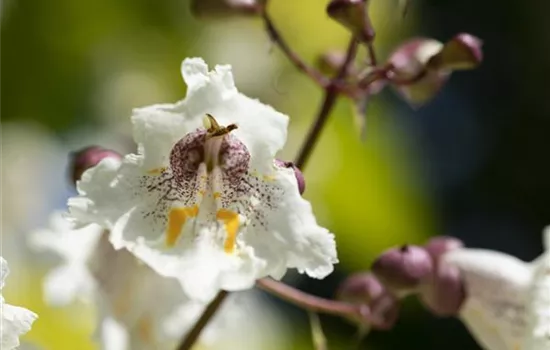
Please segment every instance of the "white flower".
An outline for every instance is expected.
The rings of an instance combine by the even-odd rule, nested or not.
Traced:
[[[167,349],[175,348],[198,319],[206,307],[205,303],[190,299],[181,291],[181,286],[176,280],[164,278],[145,265],[139,263],[134,256],[124,250],[114,251],[107,240],[102,240],[100,244],[104,246],[106,254],[96,260],[96,274],[101,286],[99,304],[99,324],[97,334],[104,350],[134,350]],[[236,293],[228,298],[206,328],[197,343],[209,349],[241,350],[280,349],[276,345],[283,341],[279,338],[282,327],[276,313],[266,305],[259,302],[253,295]],[[243,333],[243,328],[250,331]]]
[[[275,153],[285,144],[288,118],[269,107],[238,93],[229,66],[218,66],[211,73],[203,60],[195,58],[184,60],[181,71],[187,86],[187,98],[174,104],[155,105],[133,110],[134,137],[139,146],[139,153],[127,155],[122,162],[106,159],[85,173],[78,185],[79,197],[69,199],[70,215],[80,224],[97,223],[111,230],[111,241],[117,249],[125,247],[163,276],[178,278],[188,295],[196,299],[209,300],[221,289],[233,291],[251,288],[257,278],[268,276],[280,279],[288,268],[296,268],[314,278],[322,278],[331,273],[337,260],[333,235],[317,224],[309,203],[300,197],[294,171],[274,164]],[[206,113],[215,116],[205,119]]]
[[[183,293],[181,286],[176,280],[164,278],[139,261],[125,249],[115,250],[103,229],[97,225],[92,225],[76,230],[57,212],[52,215],[49,228],[37,231],[28,238],[34,248],[55,254],[61,259],[60,265],[47,275],[45,285],[46,301],[54,305],[65,305],[76,299],[89,299],[96,302],[98,317],[96,335],[102,349],[107,350],[173,349],[205,309],[205,303],[191,300]],[[234,309],[239,296],[231,296],[201,337],[201,344],[215,345],[239,334],[242,326],[263,334],[251,347],[235,347],[235,349],[260,349],[263,342],[278,329],[276,319],[263,326],[258,316],[254,317],[250,305],[258,312],[267,310],[249,297],[244,300],[244,308],[239,307],[241,318],[236,318]],[[241,338],[250,338],[248,334]]]
[[[466,299],[460,311],[460,317],[478,342],[487,350],[550,350],[550,285],[548,271],[550,260],[548,253],[530,263],[525,262],[506,254],[494,251],[479,249],[460,248],[446,253],[442,259],[442,263],[458,267],[461,272],[466,290]]]
[[[0,308],[1,312],[0,323],[0,348],[3,350],[9,350],[14,349],[19,346],[19,337],[29,331],[33,322],[37,319],[37,315],[34,313],[24,308],[6,304],[2,295],[0,295]],[[9,269],[6,261],[0,256],[0,289],[3,289],[5,279],[9,273]]]
[[[94,277],[89,273],[88,261],[96,249],[99,240],[104,230],[99,226],[94,224],[78,229],[74,229],[72,224],[64,218],[62,211],[51,214],[49,228],[37,230],[29,235],[28,240],[31,247],[38,251],[51,253],[61,260],[61,264],[46,275],[44,286],[44,293],[46,302],[52,305],[59,306],[67,305],[77,299],[88,301],[92,299],[95,286]]]
[[[527,305],[527,313],[528,319],[524,347],[527,350],[546,350],[550,349],[550,227],[547,227],[544,234],[545,253],[533,262],[535,270]]]

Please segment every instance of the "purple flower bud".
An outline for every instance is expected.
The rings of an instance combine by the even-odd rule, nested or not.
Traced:
[[[191,0],[191,11],[193,15],[199,18],[221,18],[237,16],[252,16],[260,14],[264,5],[265,0]]]
[[[430,276],[433,271],[433,265],[431,257],[424,248],[416,246],[408,246],[406,245],[400,248],[393,248],[387,251],[378,257],[373,264],[371,270],[380,280],[385,286],[394,291],[399,292],[404,292],[417,287],[422,280]]]
[[[375,34],[367,12],[367,0],[331,0],[327,7],[327,12],[330,17],[344,26],[357,36],[360,39],[364,41],[372,41]]]
[[[443,254],[449,251],[464,247],[463,242],[459,239],[454,237],[446,236],[439,236],[431,239],[423,246],[429,254],[436,263]]]
[[[293,162],[276,159],[275,164],[282,167],[291,168],[293,169],[297,182],[298,187],[300,194],[303,194],[306,188],[305,179],[302,173],[299,168],[295,166]]]
[[[400,306],[399,301],[395,295],[390,293],[383,293],[381,296],[370,303],[371,313],[371,325],[374,329],[383,330],[389,330],[394,326],[398,319],[400,311]]]
[[[447,80],[450,72],[446,70],[431,69],[431,59],[442,50],[443,44],[435,40],[424,38],[419,38],[408,41],[397,48],[390,57],[389,62],[393,67],[390,77],[392,84],[408,103],[415,107],[422,105],[434,97]]]
[[[71,153],[70,158],[70,164],[69,169],[72,182],[74,184],[79,180],[84,172],[88,169],[95,166],[103,159],[109,157],[120,159],[123,157],[120,154],[112,150],[105,149],[101,147],[97,146],[90,146],[75,152]]]
[[[393,68],[389,75],[391,83],[412,106],[420,106],[435,96],[447,80],[452,71],[457,70],[473,69],[481,63],[483,55],[481,49],[482,44],[481,40],[469,34],[462,33],[457,35],[445,44],[429,38],[416,38],[402,44],[390,55],[389,62]]]
[[[466,297],[465,287],[458,268],[446,264],[442,264],[437,267],[435,272],[428,281],[426,281],[420,289],[420,299],[425,306],[435,314],[439,316],[449,316],[456,315],[459,311]]]
[[[357,304],[362,303],[369,303],[380,296],[385,292],[385,288],[375,276],[370,273],[358,273],[348,277],[338,288],[337,297],[340,300],[346,301]]]
[[[433,58],[433,61],[438,63],[439,68],[451,70],[464,70],[476,68],[481,63],[483,58],[482,48],[482,41],[478,38],[472,35],[466,33],[462,33],[457,35],[452,39],[446,43],[440,53]]]
[[[337,293],[337,299],[356,304],[362,304],[368,306],[369,311],[364,320],[358,320],[361,322],[368,322],[373,328],[384,330],[392,328],[396,322],[399,315],[399,302],[395,296],[385,288],[375,276],[370,273],[360,273],[349,276],[340,286]]]

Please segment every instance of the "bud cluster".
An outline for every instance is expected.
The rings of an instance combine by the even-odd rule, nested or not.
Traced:
[[[351,33],[353,40],[365,45],[369,60],[356,60],[356,50],[346,52],[334,50],[321,54],[317,61],[318,70],[310,66],[295,53],[283,39],[267,12],[267,0],[195,0],[190,3],[193,14],[200,18],[213,18],[242,16],[263,18],[267,33],[272,40],[296,67],[325,89],[330,88],[338,94],[342,94],[352,99],[355,104],[355,116],[356,126],[363,135],[366,124],[366,108],[371,96],[379,93],[386,86],[392,87],[412,107],[419,107],[433,99],[446,83],[453,71],[475,69],[483,60],[482,41],[473,35],[465,33],[458,34],[445,43],[431,38],[415,38],[402,43],[396,47],[386,60],[379,62],[374,45],[375,33],[370,17],[368,0],[331,0],[325,9],[328,17],[340,24]],[[337,77],[332,80],[325,75]],[[352,57],[348,57],[350,52],[354,52]],[[342,75],[337,73],[346,72]]]
[[[424,246],[406,245],[389,249],[378,256],[372,265],[371,272],[358,273],[350,276],[340,285],[337,295],[339,299],[352,303],[366,305],[370,308],[372,319],[379,322],[373,322],[372,326],[376,329],[389,329],[396,323],[399,313],[399,300],[408,295],[416,295],[427,309],[438,316],[452,316],[458,313],[466,297],[463,281],[457,268],[441,263],[440,259],[445,253],[463,247],[462,241],[452,237],[441,236],[430,239]]]

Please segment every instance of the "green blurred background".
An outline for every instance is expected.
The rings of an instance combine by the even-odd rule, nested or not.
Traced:
[[[340,262],[337,272],[324,281],[313,281],[290,275],[289,282],[318,295],[330,296],[347,273],[367,269],[377,253],[395,244],[421,243],[433,234],[454,234],[472,245],[508,251],[529,260],[541,250],[539,239],[542,227],[550,221],[550,213],[545,201],[550,194],[547,158],[549,127],[546,77],[548,72],[548,39],[536,3],[519,6],[510,1],[415,1],[406,18],[402,18],[395,1],[372,0],[370,13],[377,31],[376,47],[383,58],[402,40],[419,35],[431,36],[443,41],[464,30],[485,39],[486,60],[480,70],[456,75],[432,104],[414,112],[389,91],[374,99],[369,109],[366,141],[361,142],[353,125],[351,102],[340,100],[305,173],[307,184],[305,196],[312,201],[319,221],[336,233]],[[201,56],[212,66],[218,63],[233,65],[236,84],[241,91],[291,116],[289,141],[280,158],[292,159],[318,107],[322,91],[300,73],[270,44],[259,20],[227,20],[201,21],[191,17],[188,0],[117,0],[75,1],[3,0],[2,5],[1,107],[2,127],[2,252],[13,270],[3,294],[9,302],[34,310],[41,316],[25,339],[45,349],[94,349],[89,337],[94,325],[93,314],[81,304],[65,310],[48,308],[42,301],[40,280],[45,271],[34,263],[38,261],[24,246],[26,232],[46,224],[49,212],[62,207],[72,191],[66,177],[67,152],[91,144],[100,144],[126,153],[133,150],[129,117],[132,108],[154,103],[175,101],[183,97],[185,89],[178,70],[183,57]],[[295,1],[271,0],[270,12],[292,47],[311,63],[325,50],[344,49],[349,34],[325,15],[326,1],[305,0]],[[366,349],[478,349],[457,320],[435,320],[413,300],[406,302],[399,324],[390,332],[374,332],[360,347]],[[322,317],[332,349],[349,349],[355,330],[343,320]],[[296,325],[291,336],[297,349],[310,349],[306,315],[282,302],[278,305]]]

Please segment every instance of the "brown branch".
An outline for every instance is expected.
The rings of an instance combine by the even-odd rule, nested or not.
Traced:
[[[301,71],[312,79],[320,86],[324,88],[330,83],[330,79],[301,59],[299,55],[291,49],[278,30],[275,26],[269,14],[265,10],[261,12],[261,16],[264,22],[266,30],[270,38],[283,52],[292,63]]]
[[[257,287],[286,301],[299,306],[304,309],[316,313],[321,313],[360,320],[362,323],[370,317],[370,308],[366,305],[358,305],[319,297],[306,293],[288,285],[270,278],[262,278],[255,283]]]
[[[346,57],[345,61],[336,75],[325,89],[324,98],[314,123],[309,131],[303,144],[296,158],[295,163],[297,167],[302,169],[305,165],[319,137],[320,133],[324,127],[340,91],[339,86],[347,75],[350,66],[357,53],[358,43],[355,37],[352,37],[348,46]]]
[[[217,295],[213,301],[209,304],[201,316],[190,331],[188,332],[183,340],[178,347],[177,350],[190,350],[197,341],[203,329],[205,328],[229,294],[228,292],[221,290]]]

